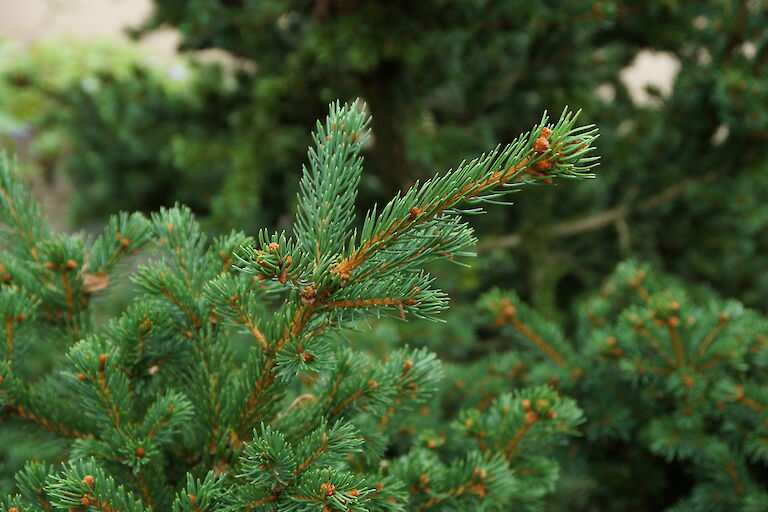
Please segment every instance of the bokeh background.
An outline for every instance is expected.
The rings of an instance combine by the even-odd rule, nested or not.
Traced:
[[[364,98],[373,117],[373,140],[366,150],[360,209],[379,203],[418,180],[509,140],[538,121],[545,110],[557,115],[566,105],[583,110],[581,121],[599,125],[602,162],[596,181],[533,187],[517,197],[513,208],[492,208],[487,215],[473,219],[480,241],[472,269],[459,273],[435,267],[455,303],[445,327],[417,325],[397,334],[465,358],[470,354],[472,305],[478,294],[496,284],[515,290],[543,314],[568,326],[569,308],[577,298],[597,288],[619,261],[635,257],[696,286],[705,286],[764,311],[768,310],[768,81],[768,2],[761,0],[644,1],[528,0],[270,0],[0,0],[0,147],[15,154],[43,207],[61,230],[95,230],[117,209],[151,211],[179,200],[193,208],[210,231],[288,228],[311,129],[332,100]],[[24,433],[0,427],[0,493],[27,454]],[[37,452],[55,458],[58,447],[46,445]],[[396,335],[383,324],[379,335]]]

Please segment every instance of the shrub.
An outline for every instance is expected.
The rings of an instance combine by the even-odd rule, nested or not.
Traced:
[[[768,506],[768,488],[765,477],[768,466],[768,420],[766,416],[768,347],[768,319],[733,300],[721,301],[711,291],[687,286],[651,271],[648,266],[630,262],[619,265],[600,293],[586,299],[578,309],[578,323],[571,341],[566,338],[561,328],[526,306],[514,293],[496,290],[484,295],[479,305],[493,316],[495,324],[514,340],[514,345],[499,365],[497,356],[484,364],[493,366],[493,376],[515,371],[505,385],[524,386],[549,383],[564,394],[575,398],[586,413],[585,436],[574,444],[564,465],[562,491],[557,493],[562,506],[572,507],[579,501],[604,510],[760,510]],[[484,384],[479,374],[473,391],[490,393],[502,385],[492,380]]]
[[[189,210],[180,206],[161,210],[149,219],[140,214],[117,214],[97,238],[52,234],[5,159],[0,174],[0,208],[6,236],[0,305],[5,324],[0,386],[2,414],[72,440],[63,468],[32,461],[16,476],[18,495],[5,499],[6,508],[131,511],[160,510],[455,510],[457,506],[480,510],[537,509],[556,481],[557,465],[549,454],[581,423],[581,412],[574,402],[544,385],[510,393],[500,391],[486,410],[466,411],[447,440],[444,458],[412,442],[412,421],[422,415],[442,376],[441,364],[429,350],[405,348],[382,356],[350,348],[339,337],[340,329],[376,316],[431,318],[446,307],[447,299],[422,268],[432,260],[462,258],[475,239],[460,213],[479,213],[482,203],[497,203],[526,184],[587,176],[596,158],[588,156],[596,132],[588,127],[577,128],[572,114],[564,114],[556,124],[541,123],[513,142],[414,187],[367,214],[358,229],[354,229],[354,205],[363,159],[358,155],[368,135],[368,120],[360,104],[342,107],[335,104],[324,124],[318,123],[302,180],[293,236],[261,230],[256,240],[235,231],[208,241]],[[156,247],[153,260],[131,273],[142,292],[122,314],[101,326],[91,316],[94,298],[111,290],[126,257],[150,243]],[[43,343],[52,350],[52,371],[36,382],[27,381],[22,367],[25,352]],[[484,432],[477,441],[465,434],[470,423]]]

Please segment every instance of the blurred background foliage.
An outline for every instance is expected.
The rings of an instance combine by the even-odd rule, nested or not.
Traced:
[[[152,17],[131,32],[136,39],[168,25],[180,31],[183,60],[161,66],[149,64],[131,47],[75,47],[55,43],[26,50],[4,45],[0,82],[3,138],[15,138],[23,156],[31,155],[45,173],[64,173],[74,186],[71,212],[78,223],[98,220],[118,208],[150,210],[177,200],[187,203],[215,229],[273,227],[287,225],[311,128],[330,100],[364,97],[373,115],[374,139],[367,151],[362,207],[388,197],[411,183],[510,138],[533,123],[544,109],[559,112],[566,104],[584,109],[584,120],[600,125],[601,177],[586,187],[544,187],[519,197],[516,209],[498,209],[477,222],[486,256],[475,268],[473,287],[501,281],[513,285],[539,309],[553,315],[584,289],[595,286],[620,258],[635,255],[685,277],[706,282],[753,305],[766,303],[768,276],[756,256],[768,248],[765,210],[760,199],[767,190],[768,128],[768,67],[766,2],[710,0],[693,4],[675,1],[457,1],[283,0],[267,2],[248,0],[155,0]],[[626,68],[649,51],[674,63],[670,87],[633,91],[627,86]],[[225,57],[214,63],[199,57],[200,51],[214,49]]]
[[[49,180],[64,179],[72,186],[69,214],[74,225],[97,225],[117,209],[150,211],[179,200],[191,206],[211,230],[281,228],[288,226],[311,129],[333,99],[364,98],[373,116],[373,136],[365,157],[360,209],[383,200],[423,178],[510,139],[536,122],[544,110],[559,113],[565,105],[583,109],[582,120],[600,126],[599,152],[603,160],[597,179],[587,184],[543,186],[516,196],[515,208],[496,208],[474,222],[481,242],[469,273],[436,268],[456,303],[445,329],[415,323],[400,337],[424,342],[450,361],[477,358],[497,341],[482,340],[472,321],[477,294],[497,284],[514,289],[544,316],[567,323],[572,301],[598,287],[619,261],[632,256],[691,283],[704,284],[762,310],[768,305],[768,205],[768,10],[767,0],[644,1],[404,0],[154,0],[152,17],[130,31],[137,40],[161,28],[173,27],[180,33],[179,57],[159,62],[130,44],[63,44],[59,41],[24,47],[7,42],[0,43],[0,145],[17,152],[26,172]],[[649,56],[671,63],[670,83],[637,88],[627,70]],[[391,327],[384,321],[378,331],[383,338]]]

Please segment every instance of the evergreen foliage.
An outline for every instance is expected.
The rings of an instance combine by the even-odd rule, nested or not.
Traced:
[[[520,198],[516,209],[496,209],[475,227],[486,236],[479,249],[489,255],[475,266],[479,290],[504,279],[544,314],[564,310],[575,295],[598,285],[619,260],[634,256],[685,278],[708,281],[725,296],[737,296],[753,307],[767,302],[768,272],[758,261],[768,248],[764,197],[768,192],[767,170],[768,9],[764,0],[638,1],[617,0],[487,1],[272,0],[154,0],[154,14],[135,35],[170,26],[181,33],[180,49],[192,54],[213,48],[230,56],[227,73],[200,63],[179,95],[144,67],[134,75],[104,70],[90,74],[100,86],[100,94],[84,91],[80,80],[55,88],[51,119],[40,131],[47,134],[51,124],[62,126],[75,149],[63,165],[74,179],[84,214],[131,202],[131,209],[152,209],[179,199],[225,228],[289,227],[286,204],[292,203],[305,148],[311,142],[306,130],[334,98],[365,98],[373,115],[373,138],[365,149],[368,173],[361,183],[361,206],[383,201],[416,179],[513,137],[544,109],[559,111],[567,101],[581,106],[602,130],[601,153],[613,172],[578,190],[541,190]],[[626,69],[639,57],[651,54],[673,63],[671,88],[649,87],[639,96],[627,85]],[[38,72],[3,73],[1,101],[36,89],[53,66],[44,64]],[[724,273],[716,262],[727,261],[731,270]],[[190,185],[205,178],[206,187]]]
[[[511,381],[516,387],[548,382],[564,394],[575,398],[585,413],[584,437],[575,443],[566,463],[560,493],[562,506],[573,506],[580,500],[604,510],[647,509],[681,511],[708,510],[716,511],[763,510],[768,503],[768,437],[766,359],[768,352],[768,319],[732,300],[720,300],[710,291],[691,288],[651,271],[648,266],[630,262],[619,265],[600,293],[582,302],[578,309],[578,323],[571,341],[560,328],[521,302],[515,293],[496,290],[486,294],[479,303],[505,335],[515,341],[510,353],[494,374],[514,369]]]
[[[236,231],[209,240],[189,209],[178,205],[150,215],[116,214],[99,237],[53,234],[7,159],[0,160],[0,215],[4,228],[0,306],[5,326],[5,342],[0,350],[0,403],[3,421],[22,422],[71,440],[66,463],[62,468],[31,461],[16,477],[16,493],[2,502],[8,510],[197,511],[500,510],[538,510],[558,478],[552,448],[576,434],[583,414],[573,401],[546,384],[499,395],[486,407],[458,411],[441,454],[412,442],[414,419],[427,415],[444,373],[440,361],[428,350],[407,347],[382,355],[353,348],[341,339],[340,331],[382,316],[432,318],[447,306],[447,296],[435,287],[423,267],[433,260],[462,258],[475,239],[460,215],[482,213],[482,205],[499,203],[523,187],[563,178],[589,178],[597,158],[590,155],[596,130],[575,125],[575,116],[566,112],[553,124],[546,118],[514,141],[419,184],[369,212],[355,230],[353,208],[361,170],[361,150],[369,134],[364,106],[332,104],[327,121],[318,124],[301,184],[296,225],[291,235],[262,230],[255,239]],[[93,299],[112,290],[132,253],[151,243],[151,259],[130,272],[140,292],[124,312],[101,326],[92,318]],[[25,352],[43,344],[52,352],[52,371],[32,383],[24,374]]]

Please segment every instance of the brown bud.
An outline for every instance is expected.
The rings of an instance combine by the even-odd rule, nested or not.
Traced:
[[[533,148],[534,152],[538,153],[542,153],[548,150],[550,146],[550,142],[544,137],[538,137],[535,142]]]
[[[516,315],[516,307],[507,299],[505,299],[503,303],[501,313],[506,317],[512,317]]]
[[[91,475],[86,475],[82,480],[82,484],[92,489],[94,488],[94,477]]]
[[[123,248],[127,248],[130,246],[131,242],[132,241],[128,238],[123,238],[121,242],[121,244]]]
[[[522,402],[522,406],[526,411],[530,410],[531,406],[531,402],[530,399],[524,399]]]
[[[287,278],[286,274],[282,273],[278,276],[278,279],[281,284],[285,284],[287,280]]]
[[[279,244],[278,244],[275,242],[271,242],[269,245],[269,249],[272,251],[278,251],[279,249]]]
[[[542,129],[540,133],[540,137],[545,137],[545,138],[549,137],[552,133],[552,131],[550,128],[546,127],[542,127]]]
[[[549,410],[551,411],[548,411],[547,416],[548,419],[554,419],[557,417],[557,413],[553,410]]]
[[[621,348],[616,347],[612,352],[614,356],[618,358],[622,356],[623,352],[622,352]]]
[[[24,313],[20,313],[17,318],[17,321],[20,322],[26,319],[26,314]]]
[[[541,409],[549,407],[550,403],[548,399],[544,398],[542,398],[537,401],[537,408]]]
[[[76,268],[77,264],[75,260],[71,259],[68,259],[66,263],[66,269],[68,270],[72,270]]]
[[[107,358],[107,354],[100,354],[99,359],[100,366],[100,370],[104,370]]]
[[[613,336],[609,336],[606,340],[606,344],[610,347],[615,347],[617,343],[617,341],[615,337]]]
[[[146,453],[145,450],[143,447],[138,447],[135,452],[136,456],[141,458],[142,456],[143,458]]]
[[[268,279],[268,276],[263,274],[259,274],[256,276],[258,280],[264,280]]]
[[[531,424],[535,423],[538,419],[538,418],[537,414],[533,411],[527,411],[525,415],[525,419],[527,424]]]
[[[51,270],[55,268],[55,267],[54,263],[48,261],[44,263],[44,265],[47,269]]]
[[[0,383],[1,385],[4,380],[4,376],[0,375]]]
[[[303,358],[305,362],[309,363],[313,361],[314,359],[314,358],[311,354],[307,353],[303,353]]]
[[[375,380],[369,380],[368,382],[368,386],[372,388],[374,388],[378,386],[378,382]]]
[[[77,379],[81,381],[83,381],[87,380],[87,376],[83,373],[78,373],[77,375]]]
[[[552,163],[547,159],[545,158],[538,161],[534,164],[534,170],[540,172],[544,172],[550,170],[552,167]]]
[[[409,359],[405,361],[403,369],[403,374],[408,372],[413,366],[413,362]]]
[[[192,494],[188,494],[188,497],[193,504],[196,503],[196,496]]]
[[[679,311],[680,307],[680,305],[678,301],[676,300],[674,300],[670,302],[669,306],[670,310],[675,311]]]
[[[358,489],[352,489],[346,494],[348,494],[355,497],[359,496],[359,492]]]
[[[321,491],[327,496],[332,496],[335,492],[335,487],[333,484],[329,483],[326,482],[321,485]]]

